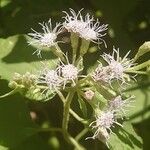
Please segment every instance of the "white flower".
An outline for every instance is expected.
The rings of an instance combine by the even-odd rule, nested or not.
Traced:
[[[128,111],[128,108],[133,107],[132,104],[134,101],[133,100],[134,96],[132,96],[124,100],[122,99],[120,95],[110,101],[109,104],[109,108],[108,109],[112,111],[114,111],[115,114],[119,116],[117,117],[121,117],[121,118],[126,116],[126,112]]]
[[[45,86],[45,83],[47,87],[46,90],[50,89],[50,90],[54,91],[58,89],[62,86],[62,80],[60,76],[58,74],[57,70],[53,70],[45,69],[46,70],[42,71],[41,75],[40,75],[38,80],[37,83],[40,84],[44,84]]]
[[[105,139],[106,143],[108,141],[111,133],[113,133],[111,129],[112,126],[113,128],[115,123],[116,124],[122,127],[122,125],[121,124],[117,122],[115,115],[113,111],[111,111],[107,110],[109,111],[105,111],[101,112],[97,117],[96,115],[96,120],[92,122],[89,126],[92,127],[93,130],[95,130],[95,132],[93,136],[92,137],[88,137],[87,139],[91,138],[94,139],[102,137],[100,136],[102,135]]]
[[[78,77],[78,75],[80,71],[79,69],[72,64],[70,64],[68,59],[66,55],[67,64],[65,64],[60,60],[61,65],[58,67],[59,69],[58,68],[59,72],[60,76],[61,75],[64,82],[64,88],[66,84],[70,81],[72,81],[74,87],[76,85],[75,81]]]
[[[119,56],[119,49],[115,50],[117,49],[113,48],[113,53],[112,55],[108,54],[106,54],[106,53],[102,55],[103,59],[108,63],[108,66],[110,69],[109,68],[110,72],[110,77],[109,77],[112,81],[112,79],[116,79],[122,81],[122,83],[125,83],[126,81],[125,79],[127,78],[127,74],[125,74],[125,71],[130,68],[130,67],[134,65],[132,58],[131,60],[126,57],[128,56],[130,51],[122,58]]]
[[[73,32],[78,34],[80,37],[93,42],[96,43],[100,44],[100,41],[103,41],[106,47],[106,42],[101,38],[106,35],[106,33],[102,33],[108,29],[107,26],[109,25],[100,25],[100,23],[98,19],[95,21],[93,15],[91,18],[89,14],[86,14],[86,15],[84,18],[81,14],[82,8],[76,15],[76,12],[72,9],[70,9],[70,11],[71,15],[64,11],[64,13],[67,15],[63,18],[65,18],[64,26],[69,32]]]
[[[63,65],[62,68],[61,72],[62,70],[62,77],[66,79],[67,80],[75,80],[78,76],[78,71],[77,67],[76,67],[72,64],[66,64],[68,65]]]
[[[59,42],[61,41],[56,41],[58,34],[60,34],[62,31],[62,25],[60,23],[56,23],[56,24],[55,28],[52,28],[51,18],[47,23],[43,22],[44,23],[39,23],[42,27],[43,33],[38,32],[33,29],[32,28],[33,33],[32,33],[27,34],[29,35],[33,38],[31,42],[28,43],[31,44],[36,44],[43,47],[50,47],[54,46]],[[37,55],[40,55],[41,51],[41,50],[38,49],[38,50],[33,53],[37,52]]]

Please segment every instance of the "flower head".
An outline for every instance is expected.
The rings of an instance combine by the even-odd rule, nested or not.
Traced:
[[[62,84],[62,80],[60,76],[59,76],[56,68],[56,70],[44,69],[46,70],[42,71],[42,73],[41,73],[37,82],[39,84],[44,84],[45,85],[46,84],[47,85],[47,89],[49,89],[53,91],[54,91],[60,88]]]
[[[113,80],[111,79],[116,79],[122,81],[122,83],[125,83],[125,79],[127,75],[126,73],[125,75],[125,71],[130,68],[130,67],[134,65],[132,58],[130,61],[127,57],[129,55],[129,51],[122,59],[119,55],[119,48],[117,51],[114,47],[113,49],[113,53],[112,55],[108,54],[106,54],[106,53],[102,55],[103,59],[108,63],[108,65],[110,72],[110,79]]]
[[[31,44],[36,44],[43,47],[49,47],[54,46],[59,42],[57,41],[56,41],[58,34],[60,34],[62,32],[62,28],[60,23],[56,23],[55,29],[54,27],[52,30],[52,27],[51,18],[47,23],[43,22],[44,23],[39,23],[42,27],[43,33],[38,32],[33,29],[32,28],[33,33],[29,33],[28,35],[29,35],[34,39],[30,42],[28,43]],[[40,55],[41,51],[41,50],[38,49],[38,50],[34,52],[37,52],[37,55]]]
[[[62,70],[62,77],[66,79],[67,80],[75,80],[76,79],[78,75],[78,71],[77,67],[76,67],[72,64],[68,64],[63,66],[61,72]]]
[[[60,60],[61,65],[57,68],[59,68],[58,71],[59,69],[59,74],[60,74],[64,82],[64,88],[65,86],[68,82],[72,81],[74,87],[76,85],[75,81],[78,77],[78,75],[80,71],[79,69],[72,64],[70,64],[68,59],[66,55],[67,64],[65,64]]]
[[[134,101],[133,100],[134,96],[132,96],[124,100],[122,99],[120,95],[110,101],[109,104],[109,105],[108,109],[112,111],[114,111],[115,114],[118,115],[119,118],[121,116],[122,117],[126,116],[126,112],[127,112],[129,107],[133,107],[132,104]]]
[[[108,139],[109,140],[110,135],[112,132],[111,127],[114,127],[114,124],[116,124],[120,126],[122,126],[121,124],[117,122],[116,117],[113,111],[111,111],[107,110],[109,111],[105,111],[101,112],[97,117],[96,115],[96,120],[92,122],[89,126],[92,127],[93,130],[95,130],[95,132],[93,136],[92,137],[88,137],[87,139],[91,138],[94,139],[99,138],[103,136],[103,138],[104,136],[106,143]]]
[[[64,11],[64,13],[67,15],[63,18],[65,18],[64,26],[69,32],[73,32],[78,34],[80,37],[98,44],[101,42],[99,41],[103,41],[105,45],[106,45],[104,40],[101,38],[106,35],[106,33],[102,33],[108,29],[107,26],[109,25],[100,25],[100,23],[98,19],[95,21],[93,16],[90,16],[88,13],[84,18],[81,14],[82,8],[76,15],[76,12],[72,9],[70,9],[70,11],[71,15]]]

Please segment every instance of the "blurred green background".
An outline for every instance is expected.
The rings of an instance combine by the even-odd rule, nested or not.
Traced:
[[[146,41],[150,40],[150,0],[0,0],[0,69],[1,78],[0,83],[0,93],[1,95],[10,90],[7,85],[12,73],[16,71],[26,72],[28,68],[30,72],[33,68],[29,66],[32,65],[39,60],[34,54],[32,56],[33,48],[27,45],[25,37],[20,34],[26,34],[31,32],[31,28],[33,28],[40,31],[40,27],[37,22],[47,21],[50,17],[55,22],[64,20],[61,19],[63,10],[68,11],[70,7],[77,11],[84,7],[84,13],[89,12],[96,17],[100,19],[101,23],[109,24],[109,28],[107,36],[105,38],[108,48],[106,49],[103,45],[101,49],[102,50],[87,54],[86,58],[90,57],[91,59],[87,61],[87,66],[95,63],[95,61],[103,51],[107,52],[111,51],[113,45],[120,48],[121,55],[125,54],[127,51],[131,50],[130,56],[134,56],[141,45]],[[61,125],[62,104],[55,98],[56,100],[44,103],[27,101],[29,99],[24,98],[18,94],[4,99],[0,101],[0,150],[49,150],[56,149],[69,150],[73,148],[64,141],[61,134],[51,133],[38,133],[32,129],[37,126],[34,122],[35,122],[42,126],[46,126],[50,125],[57,126]],[[136,101],[137,99],[136,106],[131,111],[130,121],[134,124],[135,129],[139,135],[143,138],[144,146],[143,150],[149,150],[150,144],[149,140],[150,136],[150,97],[149,78],[145,77],[139,76],[137,85],[132,89],[129,92],[137,96]],[[96,141],[85,141],[83,138],[82,143],[91,150],[107,149],[103,144]],[[70,128],[73,136],[74,135],[83,128],[81,125],[73,120],[71,120]],[[149,52],[147,55],[142,57],[138,62],[144,62],[150,58]],[[19,68],[23,63],[24,67],[23,68]],[[48,58],[46,53],[44,59]],[[33,115],[31,120],[30,114]]]

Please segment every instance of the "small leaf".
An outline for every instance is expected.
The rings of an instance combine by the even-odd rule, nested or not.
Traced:
[[[139,60],[139,56],[140,57],[146,53],[150,52],[150,41],[147,41],[149,42],[145,42],[142,46],[141,45],[137,53],[134,58],[134,60],[135,62],[138,58]]]

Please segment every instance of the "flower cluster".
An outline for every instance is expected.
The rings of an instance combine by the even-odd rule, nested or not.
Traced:
[[[82,9],[76,14],[76,12],[72,9],[70,9],[70,11],[71,15],[70,15],[66,12],[65,11],[63,12],[67,15],[63,18],[65,18],[64,26],[69,32],[73,32],[78,34],[80,37],[98,44],[101,42],[99,41],[103,41],[105,45],[105,41],[101,38],[106,35],[106,33],[102,33],[108,29],[107,26],[109,25],[100,25],[100,23],[98,19],[95,21],[93,16],[91,17],[87,12],[87,14],[84,19],[81,13]]]
[[[96,68],[92,75],[91,75],[94,81],[99,82],[109,83],[111,86],[111,82],[114,80],[121,81],[122,84],[126,83],[127,79],[129,79],[128,74],[126,74],[126,70],[130,68],[130,67],[135,65],[132,59],[131,60],[126,57],[129,55],[129,51],[122,59],[119,55],[119,48],[117,51],[114,47],[112,55],[104,53],[102,56],[102,58],[106,61],[108,65],[103,67],[101,64]]]
[[[80,71],[77,67],[72,64],[70,64],[67,57],[66,56],[67,62],[67,64],[64,64],[60,59],[60,65],[55,69],[51,69],[47,66],[45,67],[44,65],[44,69],[41,71],[37,81],[38,86],[39,85],[46,85],[46,90],[50,90],[54,92],[62,88],[63,85],[63,89],[64,89],[67,83],[71,83],[72,86],[75,86],[76,84],[76,80],[78,79],[79,75],[79,71]]]
[[[128,59],[129,52],[122,58],[120,57],[119,50],[114,48],[112,55],[104,53],[105,54],[101,55],[103,62],[97,62],[99,63],[95,70],[90,73],[86,75],[84,73],[88,72],[84,66],[84,54],[87,53],[90,46],[90,41],[99,45],[102,41],[106,45],[105,41],[103,38],[106,34],[106,32],[108,25],[103,24],[101,25],[98,19],[94,19],[94,17],[87,14],[84,17],[81,13],[82,9],[77,13],[72,9],[70,9],[70,13],[63,11],[65,15],[63,18],[64,22],[60,23],[56,23],[55,27],[52,26],[51,18],[48,22],[39,23],[42,28],[42,33],[32,29],[33,33],[29,33],[28,35],[31,36],[31,40],[28,44],[35,44],[38,48],[35,52],[40,57],[42,49],[51,50],[57,58],[57,62],[55,68],[50,68],[46,63],[36,76],[28,73],[22,76],[20,74],[16,74],[13,80],[15,83],[15,85],[23,85],[23,87],[28,88],[33,87],[31,92],[34,96],[34,92],[38,98],[40,94],[41,96],[40,100],[46,97],[49,100],[57,94],[62,100],[64,104],[63,125],[62,130],[65,134],[64,136],[70,135],[67,130],[68,123],[69,119],[69,112],[79,121],[83,123],[88,123],[91,118],[88,118],[88,122],[79,116],[70,108],[71,104],[74,94],[78,96],[78,100],[81,108],[86,109],[86,105],[83,101],[84,98],[93,110],[94,118],[95,119],[89,126],[95,134],[91,137],[85,138],[99,139],[107,144],[110,138],[111,133],[113,133],[112,128],[117,125],[123,127],[119,120],[123,120],[126,116],[129,107],[132,107],[133,97],[125,98],[124,93],[121,93],[120,86],[126,88],[124,85],[124,82],[126,86],[130,80],[129,72],[134,68],[133,66],[135,65],[133,59]],[[65,32],[69,32],[70,38],[71,50],[65,55],[59,43],[63,43],[63,41],[59,40],[58,36]],[[88,112],[83,112],[84,115],[88,113]],[[65,139],[71,139],[66,137],[65,137]],[[66,97],[63,95],[67,95]]]
[[[122,99],[120,95],[110,101],[108,106],[107,106],[106,110],[102,111],[101,111],[95,116],[96,120],[92,122],[89,126],[92,127],[93,130],[95,130],[95,132],[93,136],[92,137],[88,137],[87,139],[91,138],[94,139],[102,137],[104,138],[100,139],[107,143],[108,145],[109,137],[110,139],[110,134],[113,133],[112,129],[110,128],[115,127],[115,124],[120,126],[123,127],[117,120],[119,118],[127,117],[126,116],[126,112],[129,106],[130,107],[131,107],[131,103],[134,101],[130,100],[134,98],[132,96],[124,100]]]
[[[71,15],[70,15],[65,11],[63,12],[67,15],[64,17],[62,17],[66,20],[62,23],[56,23],[56,24],[55,28],[52,28],[51,18],[47,23],[39,23],[42,27],[43,33],[37,32],[36,30],[32,29],[33,33],[29,33],[28,35],[32,37],[32,40],[28,43],[31,44],[35,44],[42,47],[49,47],[47,48],[53,47],[57,47],[57,43],[62,42],[64,41],[57,41],[57,39],[58,35],[64,31],[66,29],[69,31],[67,32],[72,32],[77,33],[80,37],[92,42],[100,44],[100,41],[103,41],[105,45],[106,45],[105,41],[101,38],[103,37],[107,34],[106,33],[102,33],[108,29],[107,26],[109,25],[100,25],[99,19],[95,21],[93,15],[91,18],[89,14],[88,13],[85,17],[85,19],[82,17],[81,12],[84,9],[81,9],[76,15],[76,12],[72,9],[70,9]],[[41,56],[41,49],[38,49],[34,52],[39,56]]]

